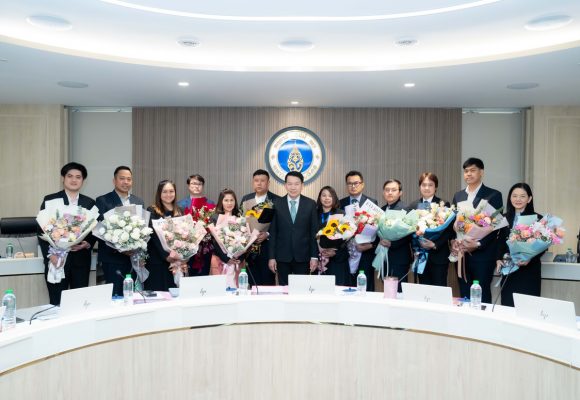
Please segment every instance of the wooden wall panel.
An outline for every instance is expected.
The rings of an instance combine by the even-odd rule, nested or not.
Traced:
[[[143,196],[146,203],[152,202],[157,182],[167,178],[176,180],[180,199],[186,194],[185,181],[189,174],[198,173],[205,177],[207,197],[216,200],[220,190],[226,187],[234,189],[239,196],[251,191],[251,174],[256,169],[265,167],[264,155],[267,142],[278,130],[291,126],[302,126],[315,132],[322,140],[326,149],[326,165],[317,179],[306,186],[304,194],[316,198],[320,187],[328,184],[336,188],[340,196],[345,195],[344,175],[353,168],[364,173],[367,194],[382,202],[382,185],[387,178],[397,178],[403,182],[404,200],[409,202],[418,197],[417,178],[422,171],[434,171],[440,178],[439,195],[448,200],[461,186],[461,109],[382,109],[298,108],[134,108],[133,113],[133,161],[135,172],[134,193]],[[272,181],[271,190],[284,194],[282,185]]]

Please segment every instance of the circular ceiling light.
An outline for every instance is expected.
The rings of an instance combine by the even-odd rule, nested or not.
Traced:
[[[187,87],[189,86],[189,82],[183,81],[179,82],[178,81],[178,86],[183,87]]]
[[[508,89],[519,90],[524,90],[536,88],[540,85],[539,84],[534,82],[522,82],[520,83],[516,83],[510,84],[506,86]]]
[[[303,52],[311,50],[314,48],[314,44],[312,42],[305,40],[287,40],[278,44],[278,48],[284,51],[293,52]]]
[[[291,105],[297,105],[300,103],[297,101],[291,101],[291,103],[290,101]]]
[[[66,31],[72,29],[72,24],[68,21],[62,18],[54,16],[44,15],[33,15],[26,18],[27,22],[32,25],[36,27],[48,30],[57,31]]]
[[[395,41],[395,45],[396,45],[400,47],[408,47],[416,45],[419,42],[415,39],[411,38],[402,38]]]
[[[197,39],[193,38],[181,38],[179,39],[178,39],[177,43],[184,47],[198,47],[200,46],[200,42]]]
[[[77,89],[84,88],[88,87],[88,84],[80,82],[70,81],[61,81],[57,82],[57,84],[62,87],[68,88],[72,88]]]
[[[565,15],[553,15],[549,16],[545,16],[534,19],[526,23],[525,26],[526,29],[532,31],[544,31],[556,29],[560,28],[567,25],[573,21],[572,17]]]
[[[405,83],[404,86],[406,88],[411,88],[415,87],[415,83],[409,82],[410,83]]]

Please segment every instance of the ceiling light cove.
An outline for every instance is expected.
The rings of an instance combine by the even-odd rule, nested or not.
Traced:
[[[49,15],[33,15],[26,18],[26,20],[30,25],[47,30],[56,31],[66,31],[72,29],[72,24],[68,21],[60,17]]]
[[[228,15],[217,12],[204,12],[184,9],[185,5],[181,2],[180,9],[167,8],[167,4],[171,1],[158,1],[159,7],[139,3],[157,3],[153,1],[142,1],[102,0],[102,2],[117,6],[146,12],[187,18],[213,20],[248,22],[327,22],[372,21],[409,18],[454,12],[487,5],[499,2],[500,0],[456,1],[445,7],[406,10],[402,9],[389,13],[382,8],[375,10],[375,14],[363,15],[294,15],[300,13],[301,8],[294,2],[288,3],[293,6],[293,10],[287,10],[277,2],[271,3],[276,5],[275,9],[283,11],[272,15],[240,15]],[[325,13],[332,14],[333,7],[328,3],[328,7],[322,7]],[[307,10],[312,9],[313,5],[311,2],[303,2]],[[188,2],[195,7],[203,7],[197,2]],[[423,6],[428,7],[430,2],[423,1]],[[353,7],[351,12],[356,13],[357,8]],[[287,13],[292,15],[283,15]]]

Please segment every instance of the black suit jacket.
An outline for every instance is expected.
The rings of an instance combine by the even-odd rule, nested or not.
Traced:
[[[246,201],[250,200],[255,198],[255,192],[254,192],[246,194],[242,198],[240,204],[240,206]],[[266,197],[266,199],[271,201],[274,202],[274,200],[280,199],[280,196],[272,192],[268,191]]]
[[[100,240],[99,241],[98,261],[104,263],[121,264],[125,264],[130,261],[127,256],[118,252]],[[113,191],[101,196],[97,197],[96,204],[101,215],[99,220],[102,220],[105,213],[112,209],[123,205],[121,200],[117,193],[113,189]],[[143,200],[136,196],[131,194],[129,198],[130,203],[144,206]]]
[[[376,244],[379,243],[375,241],[370,249],[361,253],[361,259],[359,263],[359,268],[372,269],[371,264],[374,259],[375,255]],[[341,209],[345,210],[345,209],[350,203],[350,195],[339,200],[339,204]],[[364,205],[364,204],[367,199],[374,203],[378,205],[378,201],[363,194],[362,195],[359,204],[360,206]]]
[[[485,260],[487,261],[495,259],[497,250],[497,240],[498,232],[496,231],[490,234],[480,241],[481,246],[466,256],[475,260]],[[482,184],[481,188],[476,195],[473,202],[473,206],[476,208],[482,199],[487,200],[490,205],[497,209],[503,208],[503,201],[501,192],[486,186]],[[459,202],[467,200],[467,194],[464,189],[454,194],[453,201],[453,205],[457,205]]]
[[[434,263],[439,264],[448,264],[449,262],[448,258],[450,253],[449,241],[453,236],[454,233],[453,228],[453,223],[451,223],[445,231],[441,233],[440,237],[433,241],[437,249],[438,250],[428,250],[429,256],[428,260]],[[408,209],[419,209],[419,206],[422,202],[422,198],[421,198],[414,201],[409,205]],[[438,204],[443,200],[438,197],[435,195],[431,201]],[[445,206],[449,207],[450,206],[449,202],[444,201]]]
[[[403,238],[395,241],[391,241],[391,245],[389,248],[388,256],[389,264],[404,265],[408,265],[411,263],[412,259],[411,243],[412,235],[410,234]],[[383,210],[387,210],[387,208],[393,210],[406,210],[408,209],[405,203],[400,200],[391,206],[385,205],[381,207]],[[380,240],[377,236],[377,245]]]
[[[315,237],[318,230],[318,219],[316,202],[308,197],[301,195],[298,206],[296,218],[293,224],[288,204],[288,197],[287,195],[274,201],[274,217],[269,230],[270,236],[269,255],[269,259],[275,259],[280,262],[307,262],[312,258],[318,258],[318,249]]]
[[[90,233],[85,239],[92,247],[88,249],[84,249],[74,252],[69,252],[65,265],[65,268],[75,265],[90,268],[91,260],[91,250],[96,240],[96,238]],[[40,207],[41,210],[45,209],[45,202],[51,200],[61,198],[63,199],[65,205],[69,204],[66,193],[63,189],[62,191],[45,196]],[[95,200],[82,194],[79,194],[78,205],[89,210],[95,205]],[[44,260],[45,266],[48,266],[48,257],[49,244],[44,240],[39,238],[39,243]],[[39,225],[38,230],[39,237],[42,233],[42,230]]]

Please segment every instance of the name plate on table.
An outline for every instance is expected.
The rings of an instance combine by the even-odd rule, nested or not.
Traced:
[[[335,275],[289,275],[288,278],[289,285],[288,286],[288,295],[335,295]]]
[[[187,277],[180,278],[179,297],[180,299],[184,299],[206,297],[226,296],[226,275],[209,275],[211,276]]]
[[[415,284],[403,282],[402,285],[403,298],[406,300],[448,305],[453,305],[452,293],[452,289],[449,287],[433,286],[431,285]]]
[[[559,326],[564,328],[576,330],[578,329],[576,318],[575,306],[573,302],[558,300],[547,298],[526,295],[515,293],[513,295],[516,315],[521,318],[547,323]]]
[[[112,307],[112,302],[113,284],[106,284],[83,288],[66,290],[62,292],[60,307],[58,314],[59,317],[80,314],[86,312],[101,310]]]

